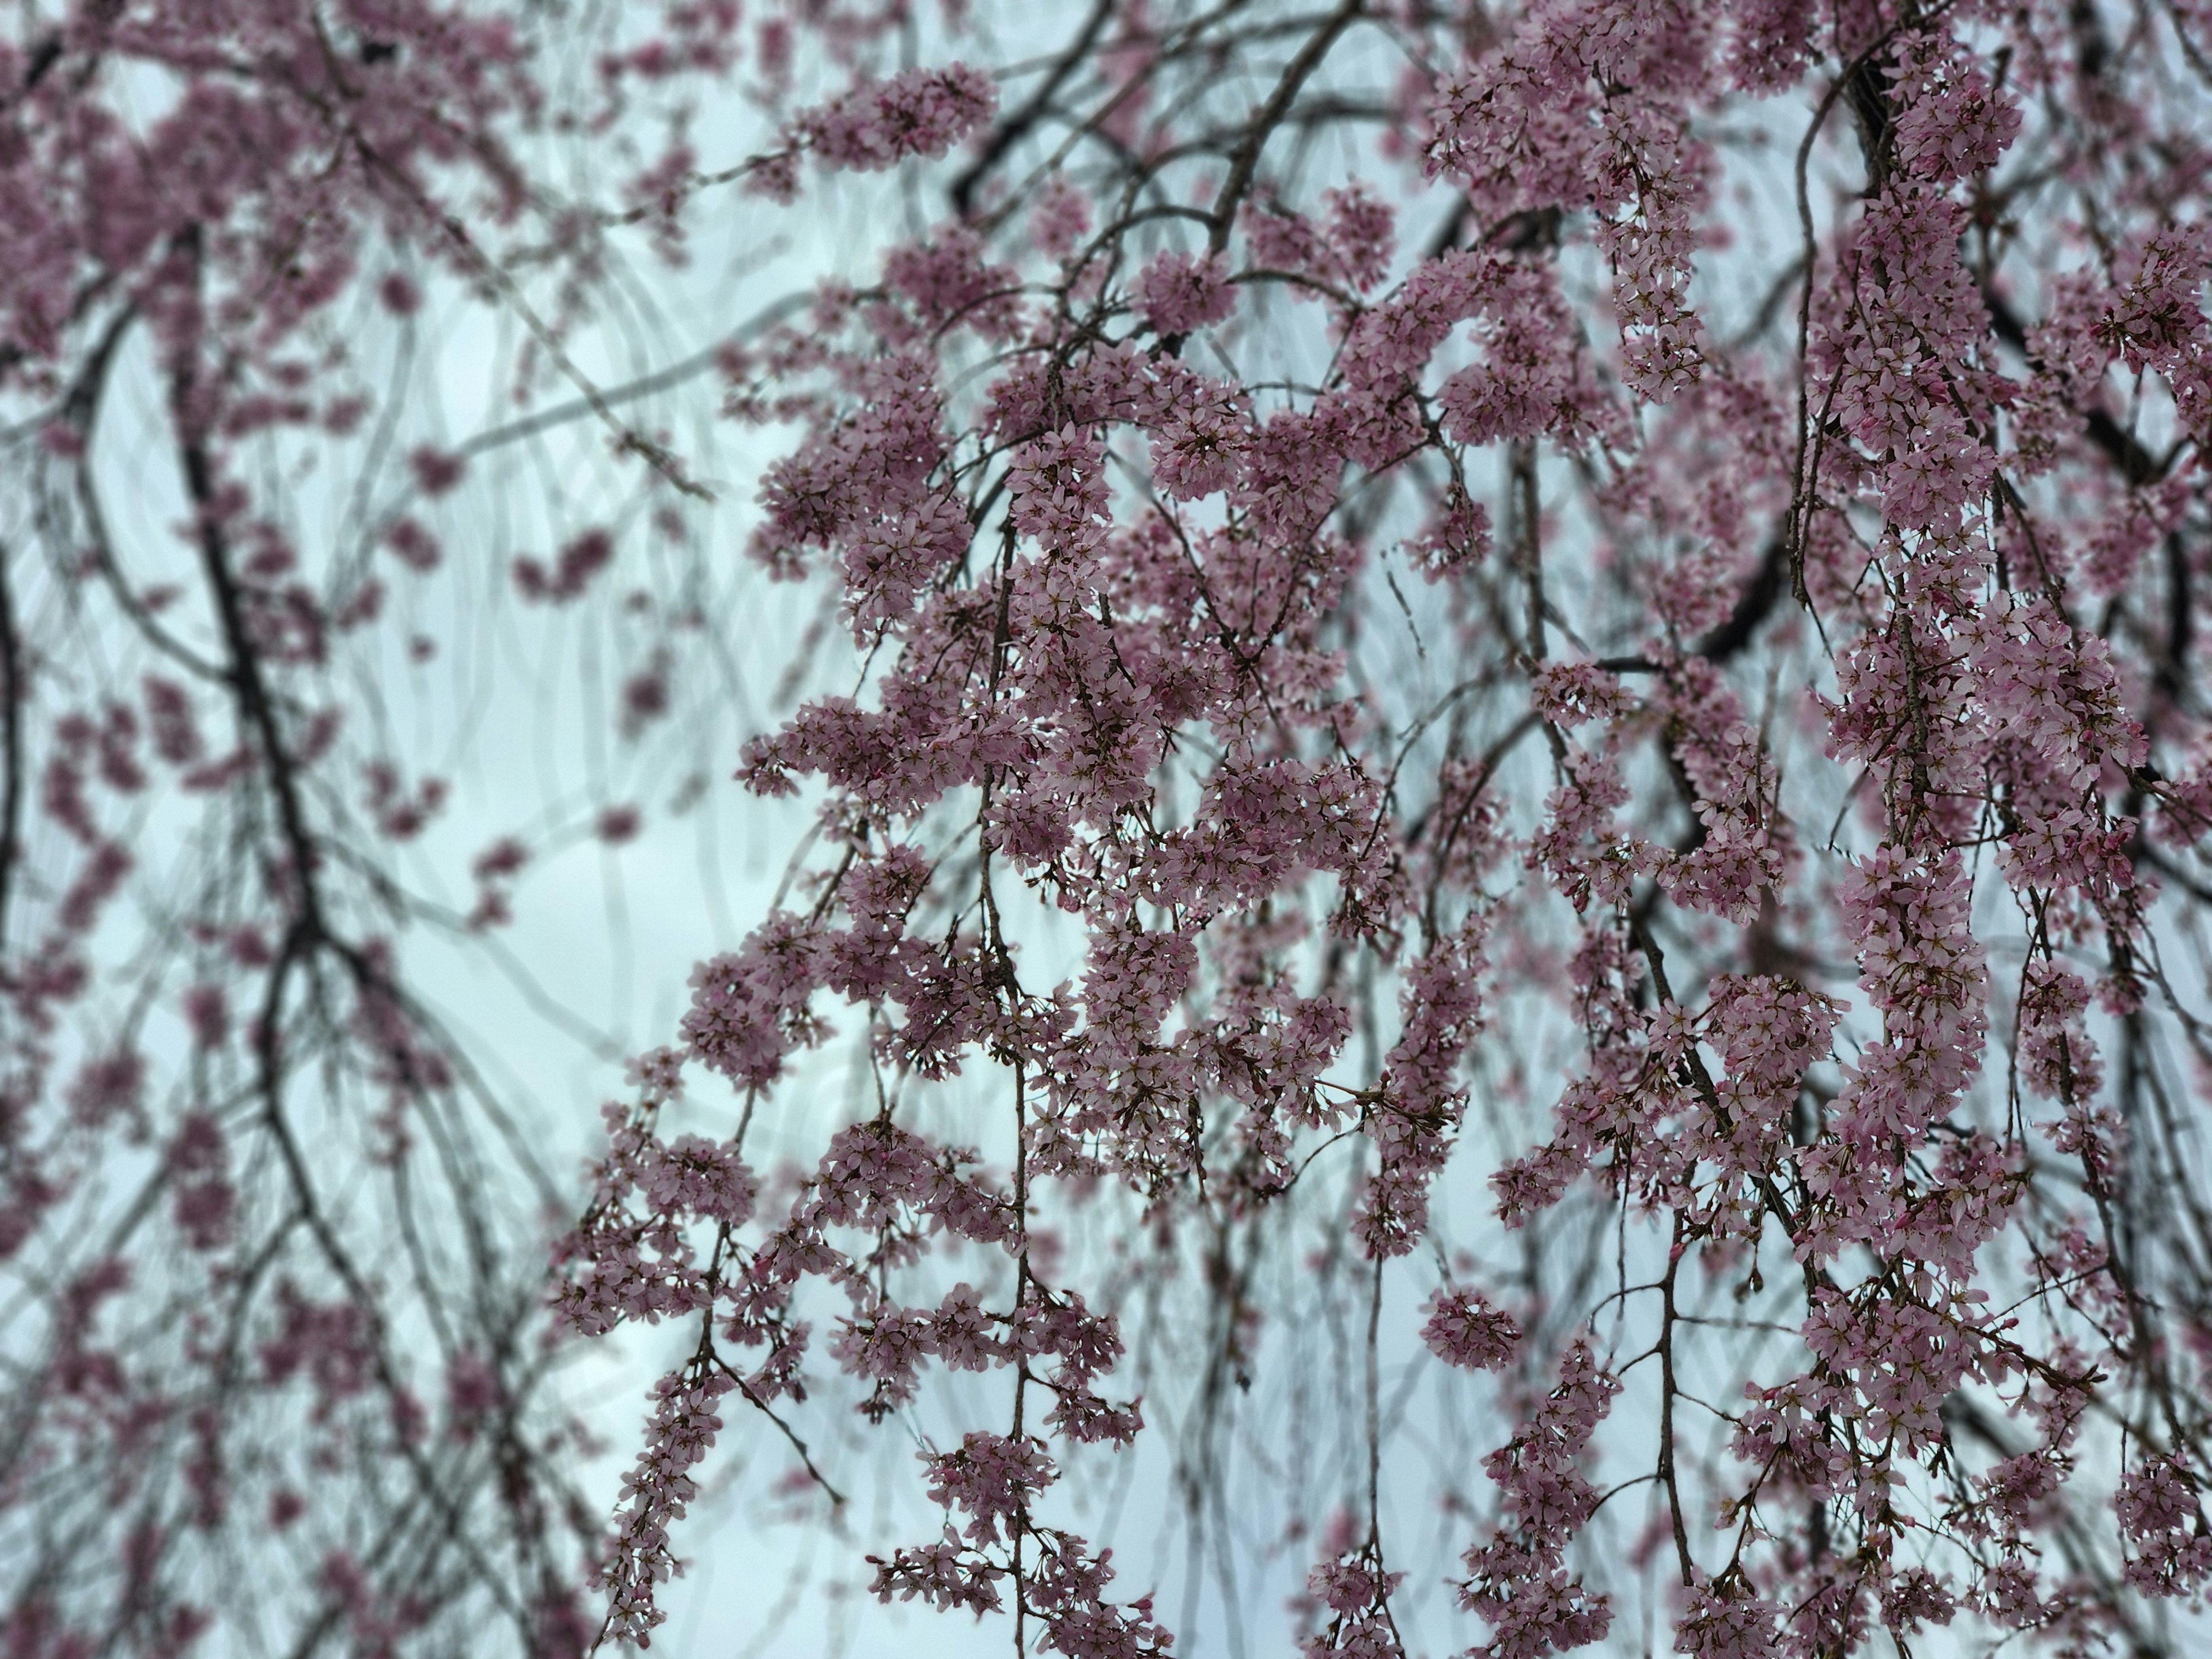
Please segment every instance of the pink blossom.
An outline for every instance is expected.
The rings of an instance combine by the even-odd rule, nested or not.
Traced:
[[[1219,255],[1198,256],[1170,251],[1153,258],[1138,276],[1135,289],[1139,313],[1146,327],[1159,334],[1180,334],[1224,320],[1233,313],[1236,296]]]
[[[1460,1289],[1442,1289],[1432,1300],[1430,1317],[1420,1331],[1422,1340],[1439,1358],[1454,1366],[1486,1370],[1502,1368],[1511,1358],[1522,1335],[1516,1323],[1508,1316],[1491,1307],[1480,1293]]]
[[[940,70],[910,70],[884,82],[864,82],[832,101],[801,113],[791,125],[792,137],[830,167],[860,171],[881,170],[908,156],[939,156],[993,113],[997,103],[995,90],[985,76],[963,64]]]

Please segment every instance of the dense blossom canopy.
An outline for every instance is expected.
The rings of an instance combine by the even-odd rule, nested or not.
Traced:
[[[1076,1511],[1173,1416],[1191,1529],[1222,1528],[1231,1424],[1293,1400],[1327,1331],[1354,1456],[1284,1472],[1267,1547],[1297,1553],[1301,1650],[1378,1658],[1451,1646],[1508,1659],[1647,1639],[1620,1615],[1634,1598],[1696,1659],[1826,1659],[1951,1640],[2073,1654],[2179,1652],[2212,1567],[2212,1186],[2201,1140],[2212,1079],[2212,717],[2195,641],[2209,594],[2212,12],[2192,0],[1632,0],[636,4],[574,74],[556,4],[93,0],[29,8],[0,54],[0,386],[31,507],[1,527],[0,1240],[27,1297],[0,1485],[9,1638],[23,1653],[179,1652],[217,1625],[288,1652],[448,1641],[488,1609],[538,1653],[652,1638],[708,1471],[738,1437],[787,1452],[817,1521],[846,1506],[848,1425],[873,1424],[942,1522],[868,1555],[873,1594],[1003,1624],[1018,1650],[1096,1659],[1191,1650],[1188,1633]],[[796,797],[813,826],[753,930],[696,964],[666,1045],[634,1059],[548,1290],[520,1179],[483,1173],[501,1112],[406,977],[398,855],[447,801],[356,700],[410,584],[475,561],[540,615],[611,604],[624,549],[605,526],[496,554],[451,516],[483,445],[413,448],[399,493],[323,552],[290,527],[285,458],[392,411],[344,341],[345,307],[412,317],[430,281],[465,284],[526,337],[532,374],[606,433],[660,523],[702,526],[697,558],[819,592],[829,681],[717,759],[755,799]],[[731,505],[666,434],[638,428],[574,359],[623,238],[673,265],[716,215],[794,230],[879,173],[895,231],[763,320],[718,320],[721,410],[771,457]],[[641,1322],[684,1332],[606,1526],[566,1488],[581,1432],[544,1402],[548,1354]],[[138,342],[186,509],[174,581],[127,568],[103,522],[95,427],[121,343]],[[741,626],[711,610],[667,624],[617,698],[624,742],[666,719],[691,635]],[[1405,1397],[1385,1377],[1432,1378],[1487,1483],[1390,1455]],[[209,876],[162,897],[135,945],[104,924],[159,826]],[[1441,1498],[1456,1537],[1451,1603],[1413,1631],[1410,1510]],[[504,927],[532,848],[509,837],[474,857],[465,931]],[[706,165],[703,110],[744,102],[758,145]],[[61,619],[144,658],[127,679],[54,647]],[[582,185],[541,163],[578,137],[616,162]],[[237,1552],[276,1547],[266,1595],[221,1583]],[[1189,1340],[1130,1352],[1179,1295]],[[582,831],[618,846],[641,821],[617,801]]]

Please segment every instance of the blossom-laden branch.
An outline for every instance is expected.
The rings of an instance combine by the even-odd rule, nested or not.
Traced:
[[[739,781],[763,796],[816,788],[823,845],[809,908],[778,912],[696,980],[685,1058],[769,1098],[791,1088],[841,1002],[857,1012],[879,1105],[741,1246],[744,1288],[689,1293],[781,1356],[814,1281],[850,1304],[830,1352],[874,1419],[912,1405],[925,1364],[1006,1373],[1012,1418],[923,1454],[944,1539],[875,1560],[878,1595],[1045,1621],[1048,1644],[1083,1654],[1146,1650],[1148,1602],[1078,1647],[1043,1611],[1071,1543],[1047,1518],[1076,1447],[1139,1426],[1088,1391],[1121,1343],[1079,1369],[1045,1324],[1091,1304],[1031,1252],[1041,1192],[1076,1216],[1118,1185],[1170,1263],[1178,1229],[1200,1235],[1218,1319],[1194,1376],[1190,1490],[1210,1480],[1224,1377],[1249,1389],[1259,1363],[1233,1245],[1287,1211],[1386,1265],[1446,1244],[1437,1196],[1482,1164],[1467,1130],[1478,1105],[1508,1143],[1487,1176],[1495,1221],[1529,1231],[1611,1206],[1620,1241],[1609,1296],[1563,1267],[1523,1289],[1446,1279],[1419,1336],[1447,1366],[1509,1371],[1548,1350],[1561,1369],[1488,1465],[1503,1504],[1460,1592],[1500,1656],[1565,1651],[1603,1638],[1619,1583],[1577,1541],[1615,1498],[1650,1486],[1684,1652],[1842,1655],[1961,1617],[2057,1644],[2160,1639],[2141,1600],[2192,1594],[2207,1576],[2202,1354],[2212,1239],[2190,1136],[2206,1024],[2165,945],[2203,890],[2162,898],[2151,872],[2189,868],[2211,819],[2190,674],[2208,401],[2201,165],[2150,191],[2091,159],[2180,137],[2205,88],[2148,92],[2156,23],[2118,43],[2097,12],[1547,3],[1504,15],[1358,3],[1310,15],[1097,7],[953,179],[951,216],[737,368],[731,414],[809,422],[807,441],[763,473],[752,556],[777,577],[822,581],[870,664],[855,695],[819,697],[745,747]],[[1734,216],[1723,152],[1783,94],[1802,102],[1800,260],[1750,291],[1803,295],[1794,337],[1771,299],[1747,329],[1715,326]],[[1309,1651],[1401,1653],[1400,1587],[1373,1501],[1367,1531],[1334,1529],[1303,1600]],[[1015,1078],[1010,1182],[922,1127],[958,1076]],[[1077,920],[1080,977],[1032,983],[1008,915],[1033,903]],[[998,1249],[997,1286],[908,1303],[934,1239]],[[1553,1068],[1523,1022],[1563,1017],[1578,1042],[1534,1137],[1506,1111]],[[1288,133],[1363,120],[1354,176],[1323,189]],[[2033,1443],[1985,1458],[1954,1427],[1999,1403],[2036,1424]],[[1658,1431],[1640,1472],[1603,1431],[1620,1395]],[[1395,99],[1356,117],[1342,103],[1386,52],[1401,66]],[[1729,1346],[1718,1291],[1788,1342]],[[1346,1206],[1304,1204],[1328,1158],[1353,1163]],[[1858,179],[1814,213],[1815,157]],[[2190,1195],[2168,1215],[2145,1200],[2152,1170]],[[1048,1438],[1024,1415],[1040,1386],[1060,1400]],[[1430,684],[1437,629],[1455,683]]]

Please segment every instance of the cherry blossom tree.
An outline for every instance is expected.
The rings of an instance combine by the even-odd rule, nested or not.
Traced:
[[[577,841],[615,847],[639,833],[635,799],[495,803],[501,833],[457,850],[441,836],[486,779],[481,697],[432,694],[446,662],[477,679],[519,659],[472,623],[503,605],[511,627],[591,608],[606,688],[590,735],[635,757],[718,689],[701,648],[699,554],[684,513],[704,491],[630,416],[663,381],[602,385],[573,355],[624,270],[618,210],[564,186],[559,164],[586,145],[617,155],[727,65],[720,9],[609,20],[441,4],[33,3],[0,26],[0,351],[6,485],[0,526],[0,1269],[8,1382],[0,1450],[0,1642],[11,1655],[583,1650],[595,1623],[580,1578],[601,1519],[577,1481],[587,1425],[548,1389],[547,1245],[578,1201],[573,1172],[544,1158],[542,1112],[459,1037],[473,1009],[436,994],[410,940],[434,933],[513,969],[500,938],[537,866]],[[519,337],[476,429],[440,432],[424,373],[436,304],[456,300]],[[542,482],[553,437],[592,432],[571,477]]]
[[[0,909],[13,1416],[1,1482],[12,1638],[25,1652],[431,1646],[489,1629],[546,1654],[651,1643],[716,1464],[763,1447],[793,1470],[780,1498],[856,1557],[872,1595],[1068,1659],[1190,1651],[1208,1613],[1290,1571],[1284,1638],[1310,1655],[1674,1650],[1707,1659],[1963,1650],[2184,1653],[2212,1565],[2212,1211],[2199,1103],[2211,1091],[2212,750],[2193,641],[2203,596],[2212,17],[2191,0],[2026,4],[1656,0],[675,3],[596,15],[203,3],[33,14],[7,56],[5,381],[27,501],[0,585],[9,755]],[[467,911],[424,902],[402,857],[448,799],[379,712],[431,584],[467,565],[518,614],[611,611],[635,525],[548,524],[536,553],[490,552],[450,513],[493,456],[558,427],[591,430],[678,570],[647,585],[611,722],[621,742],[728,702],[710,663],[730,641],[787,687],[699,786],[805,818],[787,867],[608,1106],[586,1192],[550,1169],[410,976],[402,923],[496,943],[538,850],[520,834],[474,852]],[[860,200],[868,234],[769,310],[716,319],[714,351],[613,386],[580,354],[647,253],[672,273],[716,225],[799,237]],[[409,445],[349,319],[413,317],[434,279],[515,333],[520,413],[463,441]],[[611,1516],[577,1485],[585,1440],[550,1372],[624,1326],[675,1340]],[[102,402],[135,349],[179,507],[161,580],[126,562],[100,470]],[[1088,1516],[1163,1437],[1189,1556],[1176,1608]],[[707,375],[755,458],[733,487],[633,407]],[[356,434],[404,483],[342,502],[334,540],[301,529],[311,461]],[[906,1534],[848,1545],[858,1463],[909,1457]],[[786,644],[695,574],[732,570],[808,599],[818,625]],[[623,842],[640,814],[609,800],[574,831]]]

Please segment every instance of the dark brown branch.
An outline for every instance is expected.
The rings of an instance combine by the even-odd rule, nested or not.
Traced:
[[[1694,647],[1692,654],[1723,664],[1747,648],[1783,594],[1789,562],[1789,543],[1786,536],[1771,540],[1725,622],[1707,634]]]
[[[2138,487],[2160,481],[2169,471],[2174,456],[2160,459],[2154,455],[2100,407],[2078,410],[2086,422],[2086,436],[2114,463],[2130,485]],[[1985,284],[1981,295],[1990,317],[1993,332],[2002,340],[2021,352],[2032,369],[2043,370],[2041,358],[2029,349],[2025,325],[2002,295]]]
[[[1339,37],[1363,11],[1363,0],[1346,0],[1291,62],[1266,104],[1255,114],[1231,160],[1230,171],[1211,210],[1210,247],[1217,254],[1226,248],[1237,210],[1249,189],[1261,153],[1269,137],[1288,112],[1300,88],[1319,66]]]
[[[1090,58],[1091,49],[1113,10],[1114,0],[1096,0],[1091,11],[1077,36],[1051,65],[1044,81],[1018,109],[997,125],[980,155],[951,184],[947,195],[957,214],[967,218],[975,190],[1016,143],[1033,130],[1071,74]]]

